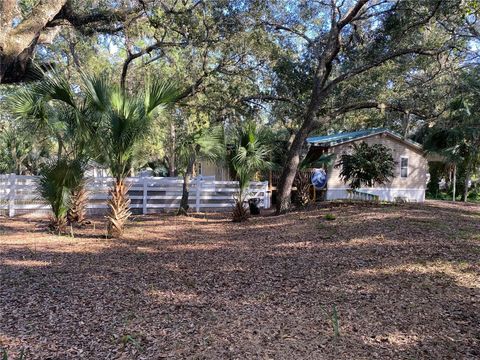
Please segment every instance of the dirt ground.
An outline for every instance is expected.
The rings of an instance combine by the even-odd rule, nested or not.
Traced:
[[[253,218],[245,224],[232,223],[221,214],[187,218],[161,215],[135,217],[122,240],[105,239],[105,221],[99,217],[86,229],[74,229],[74,237],[47,234],[44,220],[0,219],[0,349],[6,349],[13,360],[23,351],[29,359],[479,359],[480,353],[480,206],[435,202],[422,205],[384,205],[326,204],[323,208],[276,217],[268,216]],[[335,219],[327,221],[326,214],[332,214]]]

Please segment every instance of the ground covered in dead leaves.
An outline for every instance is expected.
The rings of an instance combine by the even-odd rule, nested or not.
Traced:
[[[0,219],[0,349],[7,349],[12,360],[22,351],[31,359],[384,359],[478,359],[480,355],[480,206],[434,202],[423,205],[378,205],[326,204],[323,208],[276,217],[257,217],[244,224],[236,224],[219,215],[184,218],[165,215],[138,217],[130,224],[124,240],[105,240],[105,222],[99,218],[86,229],[75,230],[74,237],[46,234],[44,220]],[[326,213],[334,214],[335,220],[326,220]]]

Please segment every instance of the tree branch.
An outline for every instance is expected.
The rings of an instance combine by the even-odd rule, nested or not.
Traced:
[[[405,107],[399,104],[390,104],[382,102],[372,100],[370,101],[365,101],[353,103],[348,104],[332,110],[325,116],[332,119],[338,116],[354,111],[365,109],[378,109],[382,111],[386,110],[399,112],[407,114],[413,114],[419,117],[424,118],[432,118],[436,116],[428,115],[418,109],[413,109]]]
[[[287,97],[278,96],[270,95],[265,95],[259,94],[261,95],[256,95],[246,96],[239,99],[240,102],[250,102],[251,100],[270,101],[274,102],[277,101],[290,103],[298,107],[300,106],[300,104],[292,99]]]
[[[124,89],[126,80],[129,64],[134,60],[144,55],[151,53],[152,51],[160,49],[166,47],[185,46],[189,43],[185,42],[170,42],[161,40],[135,53],[130,53],[125,60],[122,68],[121,79],[121,85]]]
[[[113,33],[123,30],[124,28],[123,24],[118,24],[121,22],[125,22],[132,14],[142,14],[142,8],[135,8],[127,10],[115,10],[94,12],[87,14],[76,13],[68,1],[61,10],[52,20],[47,23],[46,27],[53,27],[65,25],[65,20],[71,25],[82,32],[96,32]],[[86,31],[86,26],[91,24],[103,25],[101,26],[96,26],[95,29],[90,29]]]
[[[60,11],[66,2],[68,0],[49,0],[51,1],[42,0],[33,8],[31,14],[19,24],[15,27],[9,30],[5,35],[5,39],[1,39],[0,48],[1,46],[3,54],[14,57],[17,56],[32,44],[37,42],[41,32],[45,28],[46,24],[54,18]]]
[[[280,30],[284,31],[289,32],[303,39],[309,44],[313,44],[313,39],[312,39],[305,34],[295,29],[286,26],[281,24],[266,22],[262,23],[267,26],[271,27],[276,30]]]
[[[352,7],[349,10],[342,19],[338,21],[337,26],[340,30],[350,23],[352,21],[362,8],[369,0],[358,0],[356,4]]]
[[[388,61],[404,55],[412,54],[434,56],[432,55],[437,55],[443,51],[442,49],[431,50],[419,47],[414,48],[410,48],[398,50],[379,58],[372,62],[358,67],[344,73],[338,76],[332,80],[324,87],[324,91],[327,92],[334,86],[341,82],[381,65]]]

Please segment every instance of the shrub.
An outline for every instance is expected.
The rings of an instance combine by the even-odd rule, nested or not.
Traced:
[[[365,186],[371,187],[377,184],[381,185],[390,181],[394,174],[395,163],[393,159],[392,152],[389,148],[381,144],[375,144],[370,146],[364,142],[353,145],[353,152],[350,154],[342,154],[339,162],[335,167],[341,167],[340,177],[344,182],[349,184],[352,189],[356,189]]]

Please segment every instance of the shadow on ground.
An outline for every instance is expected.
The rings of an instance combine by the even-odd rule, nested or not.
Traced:
[[[122,240],[104,239],[104,222],[97,218],[89,228],[77,230],[75,238],[55,236],[38,231],[41,221],[0,220],[0,346],[15,355],[23,348],[31,359],[119,359],[196,358],[200,359],[251,358],[299,359],[422,358],[479,358],[480,288],[479,277],[480,207],[431,202],[423,205],[404,206],[333,204],[320,209],[277,217],[256,218],[244,224],[234,224],[220,215],[190,217],[152,216],[137,217]],[[338,310],[339,336],[334,333],[333,307]],[[335,221],[325,220],[325,213],[335,214]]]

